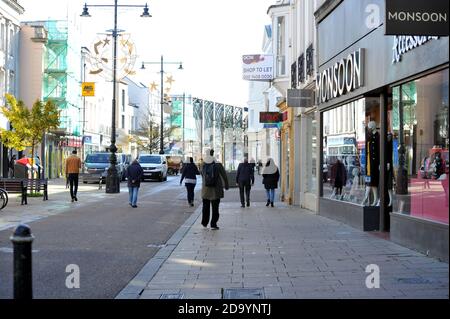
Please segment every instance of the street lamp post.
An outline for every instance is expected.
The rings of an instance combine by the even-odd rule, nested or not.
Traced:
[[[85,3],[81,17],[90,17],[88,7],[114,7],[114,29],[112,30],[113,44],[113,87],[112,110],[111,142],[110,149],[111,154],[110,159],[110,167],[108,168],[106,180],[106,193],[120,193],[120,179],[116,168],[117,162],[116,151],[117,153],[116,140],[116,97],[117,75],[117,42],[118,32],[117,25],[118,7],[134,7],[145,8],[141,17],[151,17],[147,4],[143,5],[118,5],[118,0],[114,0],[114,5],[89,5]]]
[[[165,62],[163,56],[162,54],[160,62],[142,62],[142,64],[141,69],[145,70],[145,64],[160,64],[160,79],[161,85],[160,110],[161,114],[160,125],[160,149],[159,154],[164,154],[164,108],[163,110],[164,102],[164,64],[179,64],[179,70],[183,70],[183,67],[182,62]]]

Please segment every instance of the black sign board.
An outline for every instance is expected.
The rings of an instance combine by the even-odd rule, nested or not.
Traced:
[[[260,123],[276,123],[280,122],[280,113],[278,112],[260,112]]]
[[[449,0],[433,0],[429,1],[419,0],[386,0],[385,27],[385,35],[392,35],[427,36],[449,36]]]

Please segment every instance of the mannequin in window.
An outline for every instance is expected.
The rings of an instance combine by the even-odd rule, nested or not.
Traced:
[[[333,192],[332,196],[334,197],[334,196],[338,199],[342,199],[342,190],[345,185],[346,185],[347,179],[347,174],[345,165],[338,159],[331,169],[331,177],[333,181]]]
[[[366,147],[366,173],[367,177],[366,184],[366,190],[362,205],[366,205],[373,206],[377,205],[378,201],[378,193],[379,179],[380,167],[379,144],[379,134],[377,131],[376,122],[370,121],[368,124],[367,140]],[[370,197],[372,193],[373,200],[370,204]]]
[[[353,179],[351,188],[350,193],[349,199],[351,202],[355,202],[357,201],[357,197],[360,184],[359,185],[360,177],[360,172],[358,167],[354,167],[352,171]]]
[[[389,200],[388,207],[392,206],[393,194],[393,136],[391,132],[390,131],[387,135],[386,144],[386,177],[387,185]],[[380,204],[380,199],[378,199],[377,206],[381,205]]]

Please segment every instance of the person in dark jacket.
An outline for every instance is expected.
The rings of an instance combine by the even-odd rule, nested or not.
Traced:
[[[182,173],[180,181],[180,186],[182,183],[184,179],[185,183],[185,186],[187,190],[187,196],[188,202],[190,206],[194,206],[194,192],[197,180],[196,181],[196,176],[201,174],[200,173],[191,156],[189,159],[189,163],[184,164],[183,166]]]
[[[267,202],[266,206],[272,205],[270,206],[274,208],[275,193],[275,189],[279,188],[278,187],[278,183],[280,176],[278,167],[275,164],[273,159],[269,158],[264,168],[262,173],[263,175],[263,183],[265,187],[267,195]]]
[[[347,173],[345,165],[338,159],[331,169],[331,179],[333,180],[334,194],[340,196],[342,195],[342,190],[345,185],[346,185],[347,179]]]
[[[254,185],[254,169],[251,163],[249,163],[247,158],[245,158],[244,163],[240,163],[237,170],[236,179],[236,184],[239,186],[240,192],[241,207],[245,208],[245,202],[249,208],[250,204],[250,196],[251,186]],[[244,190],[245,192],[246,202],[244,196]]]
[[[133,208],[137,208],[138,190],[139,192],[140,185],[143,175],[143,170],[137,159],[135,159],[132,163],[132,164],[128,166],[126,173],[127,179],[128,179],[129,197],[129,203]]]

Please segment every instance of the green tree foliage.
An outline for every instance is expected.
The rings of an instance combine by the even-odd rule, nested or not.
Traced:
[[[13,148],[22,151],[27,147],[31,147],[32,153],[32,158],[34,159],[35,148],[40,142],[45,133],[52,129],[58,128],[60,124],[60,114],[56,105],[51,101],[43,102],[38,100],[33,105],[30,111],[21,100],[17,101],[14,96],[7,94],[6,97],[7,104],[1,108],[1,112],[8,120],[11,124],[13,129],[11,131],[3,129],[0,130],[0,136],[3,143],[9,148]]]

